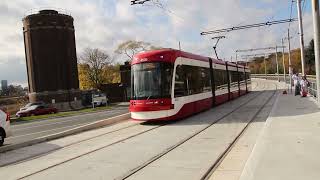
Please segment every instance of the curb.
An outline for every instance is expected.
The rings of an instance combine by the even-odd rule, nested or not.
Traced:
[[[130,113],[126,113],[121,115],[98,121],[88,124],[77,127],[72,129],[57,133],[37,138],[30,141],[20,143],[20,144],[7,145],[7,146],[0,147],[0,153],[17,149],[48,141],[56,139],[75,134],[85,131],[86,131],[98,128],[105,126],[122,122],[126,120],[130,119]]]

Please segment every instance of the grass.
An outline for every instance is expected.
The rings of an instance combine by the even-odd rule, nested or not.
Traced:
[[[61,117],[65,117],[77,115],[84,113],[88,113],[92,112],[105,110],[109,109],[114,106],[103,106],[105,107],[88,108],[83,109],[74,111],[60,112],[59,112],[55,114],[50,114],[34,116],[23,117],[17,118],[17,121],[30,121],[42,119],[47,119]]]

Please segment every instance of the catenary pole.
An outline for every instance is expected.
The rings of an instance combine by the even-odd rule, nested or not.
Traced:
[[[267,79],[267,72],[266,59],[265,55],[264,54],[264,59],[265,73],[265,79]]]
[[[238,55],[236,51],[236,58],[235,56],[236,60],[237,62]]]
[[[301,11],[301,0],[296,0],[297,4],[298,16],[299,27],[300,39],[300,43],[301,59],[301,71],[302,75],[305,75],[305,61],[304,46],[303,29],[303,25]]]
[[[315,60],[316,78],[317,95],[317,100],[320,104],[320,54],[319,50],[320,46],[320,41],[319,32],[320,34],[319,25],[320,25],[319,18],[319,1],[317,0],[312,0],[312,11],[313,17],[314,35],[314,42],[315,56]]]
[[[282,41],[282,57],[283,69],[283,73],[284,81],[286,84],[286,69],[285,64],[284,49],[284,43],[283,39],[281,39]]]
[[[248,66],[248,57],[246,57],[246,66]]]
[[[278,60],[277,47],[278,47],[276,44],[275,48],[276,62],[276,66],[277,74],[278,82],[280,82],[279,71],[279,65]]]
[[[288,57],[289,61],[289,76],[290,82],[289,80],[290,85],[289,83],[290,89],[291,94],[292,92],[292,75],[293,71],[291,63],[291,53],[290,38],[290,29],[288,29],[288,38],[287,36],[288,40],[288,55],[289,59]]]

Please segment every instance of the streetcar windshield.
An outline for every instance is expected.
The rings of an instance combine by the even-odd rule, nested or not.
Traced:
[[[137,100],[149,99],[164,98],[171,98],[171,86],[173,66],[171,63],[155,62],[157,63],[146,63],[136,64],[132,66],[131,76],[132,80],[132,99]]]

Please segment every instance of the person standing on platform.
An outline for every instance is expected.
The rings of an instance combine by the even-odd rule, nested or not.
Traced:
[[[295,96],[300,94],[300,80],[299,75],[300,74],[297,73],[293,74],[292,79],[294,84],[295,92]]]
[[[300,91],[301,97],[306,97],[308,93],[308,89],[309,83],[307,79],[306,80],[306,76],[303,76],[301,80],[300,79],[301,93]]]

